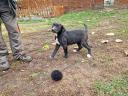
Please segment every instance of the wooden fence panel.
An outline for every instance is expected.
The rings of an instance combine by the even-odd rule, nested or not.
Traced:
[[[128,0],[115,0],[115,6],[122,8],[128,8]]]
[[[95,6],[92,6],[94,2],[92,2],[97,0],[19,0],[18,3],[20,7],[19,6],[18,12],[18,16],[20,17],[31,16],[35,15],[40,16],[45,18],[50,17],[60,16],[61,15],[65,13],[66,12],[77,10],[81,10],[94,7]],[[99,2],[104,0],[98,0]]]

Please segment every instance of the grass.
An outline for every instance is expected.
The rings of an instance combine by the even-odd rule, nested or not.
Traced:
[[[83,23],[87,24],[90,29],[96,26],[97,26],[97,24],[101,21],[105,19],[109,19],[115,17],[118,19],[116,20],[124,26],[119,30],[115,30],[122,34],[128,35],[128,26],[127,28],[128,20],[128,13],[127,9],[125,9],[123,10],[94,10],[89,10],[77,12],[73,12],[65,14],[59,17],[51,18],[47,18],[43,19],[45,18],[40,19],[24,20],[19,20],[19,25],[22,32],[36,32],[44,30],[47,30],[52,27],[51,26],[53,22],[57,22],[61,23],[68,29],[81,28],[79,29],[84,28]],[[5,28],[3,28],[4,30],[2,31],[5,31]]]
[[[122,35],[127,37],[128,35],[128,13],[127,9],[123,11],[119,11],[122,13],[117,14],[117,20],[120,24],[121,25],[119,29],[120,30],[116,30],[117,32],[118,33],[120,34],[118,35]]]
[[[94,90],[95,90],[97,95],[100,96],[128,96],[128,77],[124,77],[126,78],[120,78],[116,79],[118,78],[112,80],[108,82],[96,81],[94,85]]]
[[[107,17],[111,17],[115,15],[116,14],[118,13],[116,11],[112,11],[108,12],[100,10],[87,10],[85,11],[77,12],[73,12],[65,14],[59,17],[49,19],[35,20],[30,20],[24,21],[22,20],[18,22],[21,24],[27,24],[36,23],[40,23],[38,22],[42,23],[42,28],[44,24],[45,25],[49,25],[52,26],[50,25],[54,22],[59,22],[65,25],[65,26],[69,26],[73,27],[71,26],[75,27],[79,27],[84,23],[88,25],[90,27],[96,26],[98,22],[102,20],[103,18]]]
[[[124,28],[121,28],[118,30],[115,31],[119,34],[117,35],[128,37],[128,27],[122,27]]]
[[[78,24],[82,24],[85,23],[90,27],[97,26],[95,25],[105,17],[110,17],[114,15],[116,13],[114,12],[107,12],[107,13],[103,11],[98,11],[94,10],[96,11],[92,10],[87,10],[89,11],[76,12],[71,14],[67,14],[59,18],[59,21],[62,22],[63,22],[69,25],[73,24],[77,24],[75,25],[78,26]]]

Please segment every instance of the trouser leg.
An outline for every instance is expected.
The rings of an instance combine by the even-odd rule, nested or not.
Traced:
[[[16,18],[13,17],[10,13],[11,12],[5,12],[1,13],[1,18],[6,27],[6,29],[7,29],[10,41],[10,44],[14,58],[17,60],[23,61],[26,62],[31,62],[32,60],[33,59],[29,56],[28,56],[25,54],[23,52],[20,35],[21,35],[17,22]]]
[[[18,26],[16,18],[15,18],[12,16],[11,16],[9,12],[4,12],[3,14],[2,12],[1,18],[4,23],[6,28],[8,32],[10,43],[10,47],[11,45],[12,52],[15,58],[19,58],[18,57],[20,53],[21,51],[22,53],[22,47],[21,43],[20,34],[21,34]]]
[[[8,53],[7,48],[2,35],[1,25],[1,21],[0,23],[0,71],[4,71],[9,69],[10,67],[10,66],[8,62],[7,56],[6,56]]]
[[[1,31],[2,26],[1,25],[1,21],[0,23],[0,57],[3,56],[7,55],[8,53],[7,48],[2,35],[2,29]]]

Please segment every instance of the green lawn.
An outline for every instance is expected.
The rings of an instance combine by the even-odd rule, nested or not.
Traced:
[[[65,14],[59,17],[52,18],[48,18],[47,20],[47,18],[38,20],[19,20],[19,25],[21,29],[21,31],[25,33],[26,32],[37,32],[42,30],[46,30],[50,28],[51,28],[52,23],[54,22],[58,22],[62,24],[67,28],[72,29],[77,28],[75,29],[80,28],[84,28],[83,25],[83,23],[87,24],[89,28],[93,28],[94,27],[101,21],[105,19],[110,19],[116,17],[118,22],[122,24],[124,26],[118,30],[113,30],[116,31],[128,34],[128,13],[127,9],[123,9],[125,10],[89,10],[77,12],[73,12]],[[5,31],[5,28],[3,28],[3,31]]]
[[[100,21],[104,18],[109,17],[109,18],[115,15],[117,15],[117,11],[113,10],[115,11],[109,11],[109,12],[101,10],[88,10],[84,11],[78,12],[73,12],[65,14],[59,17],[47,19],[37,20],[30,20],[24,21],[22,20],[18,23],[23,24],[39,23],[39,22],[41,23],[42,21],[42,24],[46,25],[50,25],[54,22],[58,22],[63,24],[67,26],[72,26],[76,27],[77,25],[79,28],[79,24],[83,24],[84,23],[88,25],[89,27],[93,27],[94,26]]]
[[[99,96],[128,96],[128,77],[122,77],[124,78],[121,77],[119,78],[117,78],[110,81],[104,82],[100,81],[96,81],[95,84],[94,89],[98,95]]]

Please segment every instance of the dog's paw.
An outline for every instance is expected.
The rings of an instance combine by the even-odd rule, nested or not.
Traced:
[[[68,58],[67,54],[65,57],[64,55],[64,58]]]
[[[54,57],[52,56],[48,57],[51,59],[54,59]]]
[[[74,53],[78,52],[75,48],[73,51]]]
[[[92,55],[91,54],[87,54],[87,58],[91,59],[92,57]]]

